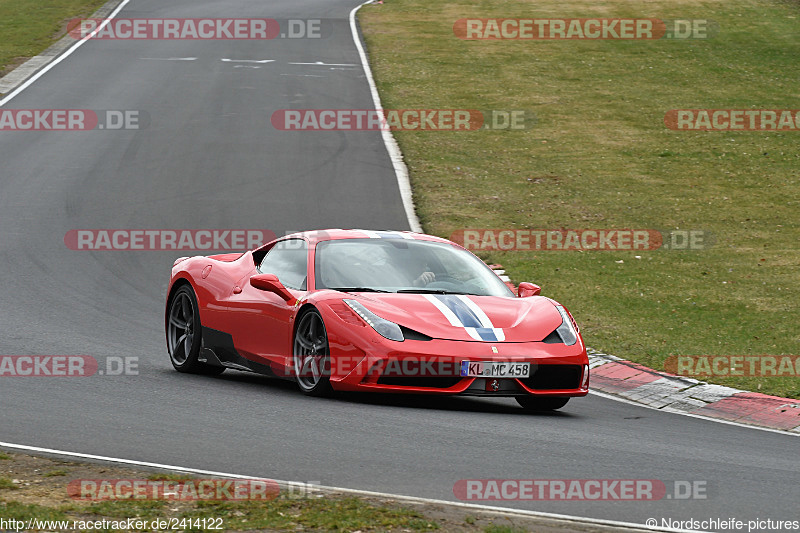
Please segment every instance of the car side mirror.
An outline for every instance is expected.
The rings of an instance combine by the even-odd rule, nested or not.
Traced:
[[[250,284],[257,289],[273,293],[279,296],[287,302],[295,298],[281,283],[276,275],[272,274],[258,274],[250,277]]]
[[[541,290],[540,286],[532,283],[526,282],[520,282],[518,289],[518,296],[521,298],[527,297],[536,296],[540,294]]]

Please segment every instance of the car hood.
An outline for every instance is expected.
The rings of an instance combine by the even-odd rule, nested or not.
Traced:
[[[538,296],[523,298],[463,295],[358,293],[352,295],[372,312],[386,319],[434,338],[465,341],[506,342],[522,342],[541,341],[561,324],[562,318],[551,299]]]

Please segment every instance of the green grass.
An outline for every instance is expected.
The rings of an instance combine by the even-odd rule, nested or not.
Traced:
[[[17,502],[13,502],[0,501],[0,517],[6,520],[15,520],[26,521],[32,518],[37,518],[41,520],[65,520],[67,517],[63,512],[53,508],[45,506],[33,504],[24,504]]]
[[[72,504],[62,505],[51,511],[70,516],[90,516],[95,520],[102,518],[119,519],[136,516],[140,519],[149,521],[169,518],[188,519],[219,518],[223,520],[225,530],[232,531],[259,529],[284,530],[296,530],[300,528],[307,530],[338,531],[382,531],[396,529],[415,531],[432,531],[440,528],[436,522],[426,519],[424,515],[412,509],[376,505],[357,498],[332,499],[326,498],[306,499],[281,499],[253,502],[199,502],[188,505],[162,501],[110,501],[98,502],[88,505]],[[181,504],[182,510],[177,513],[171,508]]]
[[[66,33],[66,22],[72,18],[88,17],[99,7],[104,4],[105,0],[27,0],[0,0],[0,33],[3,37],[0,41],[0,76],[4,75],[10,67],[43,51]]]
[[[170,519],[206,519],[206,526],[210,517],[221,518],[225,531],[245,531],[259,529],[295,531],[300,529],[318,531],[432,531],[440,529],[440,525],[416,509],[373,502],[353,497],[324,497],[296,498],[286,491],[274,500],[260,501],[183,502],[163,500],[111,500],[86,503],[82,502],[62,503],[65,487],[51,489],[51,500],[39,502],[51,505],[32,505],[0,499],[0,517],[19,520],[35,518],[42,520],[120,520],[133,517],[141,520]],[[185,474],[155,473],[147,478],[152,481],[185,481],[194,478]],[[22,489],[9,479],[0,477],[0,492]],[[42,477],[63,477],[69,472],[58,469],[45,473]],[[197,532],[203,529],[188,529]],[[3,459],[13,459],[7,455]]]
[[[667,110],[683,108],[797,108],[796,60],[800,56],[799,5],[767,0],[710,0],[689,3],[661,0],[645,3],[572,1],[462,0],[434,3],[417,0],[394,0],[380,6],[365,6],[359,14],[379,90],[386,108],[527,109],[537,113],[537,125],[524,131],[435,132],[395,132],[409,168],[419,216],[426,232],[448,237],[456,230],[468,228],[704,229],[713,232],[715,243],[711,249],[694,251],[496,252],[479,254],[489,262],[502,263],[514,281],[533,281],[574,312],[588,346],[660,369],[669,355],[718,355],[797,354],[800,350],[800,328],[796,327],[800,286],[797,281],[800,193],[800,132],[693,132],[668,130],[662,121]],[[707,18],[718,22],[721,31],[712,39],[684,41],[463,41],[454,37],[452,27],[456,19],[471,17],[593,17]],[[712,379],[717,383],[800,399],[800,379],[739,377]]]
[[[94,502],[87,506],[72,504],[61,507],[61,510],[68,511],[79,511],[84,514],[92,515],[96,517],[103,517],[120,519],[133,516],[138,516],[144,519],[154,519],[163,517],[168,502],[161,500],[113,500],[107,501]]]
[[[320,498],[301,500],[274,500],[266,502],[233,503],[229,502],[200,503],[195,510],[182,514],[185,518],[222,517],[227,529],[247,529],[270,528],[282,530],[296,530],[301,526],[306,530],[340,531],[373,530],[381,531],[398,528],[416,531],[428,531],[438,529],[438,524],[425,518],[422,514],[410,509],[375,506],[357,498],[331,499]]]
[[[484,528],[484,533],[526,533],[528,530],[521,528],[512,526],[502,525],[490,525]]]
[[[12,459],[11,456],[8,455],[4,453],[0,453],[0,460],[10,460]]]
[[[220,526],[219,522],[209,523],[210,518],[221,519],[224,531],[246,531],[267,529],[271,531],[407,531],[421,532],[439,530],[441,521],[449,525],[460,521],[426,517],[423,510],[395,504],[377,502],[355,497],[327,496],[300,498],[285,490],[274,500],[248,501],[226,501],[114,500],[64,503],[67,480],[49,482],[47,492],[42,491],[43,486],[33,482],[31,487],[17,485],[7,478],[0,477],[0,494],[7,498],[12,494],[22,494],[21,499],[33,491],[38,503],[34,505],[0,498],[0,518],[20,520],[73,520],[96,521],[105,519],[110,521],[134,518],[146,521],[175,519],[182,520],[195,520],[200,529],[188,527],[187,531],[202,531],[203,518],[207,529],[210,525]],[[148,480],[181,482],[196,478],[185,474],[157,473],[148,476]],[[43,477],[63,477],[69,473],[62,469],[55,469],[39,475]],[[468,516],[466,523],[475,525],[475,519]],[[37,470],[26,472],[28,476],[36,476]],[[13,459],[6,454],[5,459]]]
[[[191,477],[184,474],[160,473],[156,473],[158,474],[153,474],[147,477],[148,480],[153,481],[162,481],[183,482],[187,481],[191,479]]]
[[[14,490],[18,489],[17,485],[13,483],[11,479],[5,478],[0,478],[0,490]]]

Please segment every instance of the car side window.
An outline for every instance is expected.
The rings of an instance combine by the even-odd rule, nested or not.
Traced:
[[[259,272],[263,274],[274,274],[285,287],[297,290],[307,290],[307,270],[308,252],[307,243],[301,239],[289,239],[279,242],[273,246],[264,258],[258,268]]]

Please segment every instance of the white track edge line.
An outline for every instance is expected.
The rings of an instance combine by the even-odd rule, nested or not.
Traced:
[[[695,533],[699,530],[688,530],[653,527],[636,523],[526,510],[418,497],[373,491],[309,484],[279,480],[271,480],[285,487],[305,485],[322,492],[334,492],[392,499],[409,502],[452,506],[521,517],[549,519],[593,525],[616,527],[646,531],[659,531],[681,533]],[[157,463],[66,451],[4,442],[0,441],[0,448],[23,451],[27,451],[136,466],[161,469],[170,471],[214,476],[222,478],[263,480],[267,478],[169,465]]]
[[[5,105],[20,93],[65,59],[103,28],[131,1],[129,0],[123,0],[108,16],[104,18],[104,22],[90,34],[80,40],[57,57],[11,92],[0,101],[0,107]]]
[[[794,432],[790,430],[783,430],[747,424],[683,411],[667,407],[662,408],[658,408],[619,396],[612,394],[590,389],[588,394],[596,395],[608,399],[661,412],[667,412],[678,415],[686,416],[739,427],[769,432],[796,437],[800,437],[800,434]]]
[[[416,215],[408,169],[403,160],[402,154],[396,141],[388,128],[381,128],[382,139],[389,155],[395,172],[403,206],[411,231],[421,233],[422,229],[420,222]],[[368,82],[375,109],[382,115],[383,109],[380,98],[358,30],[355,17],[358,10],[364,5],[369,4],[373,0],[369,0],[352,9],[349,15],[350,25],[353,40],[358,51],[365,75]]]

